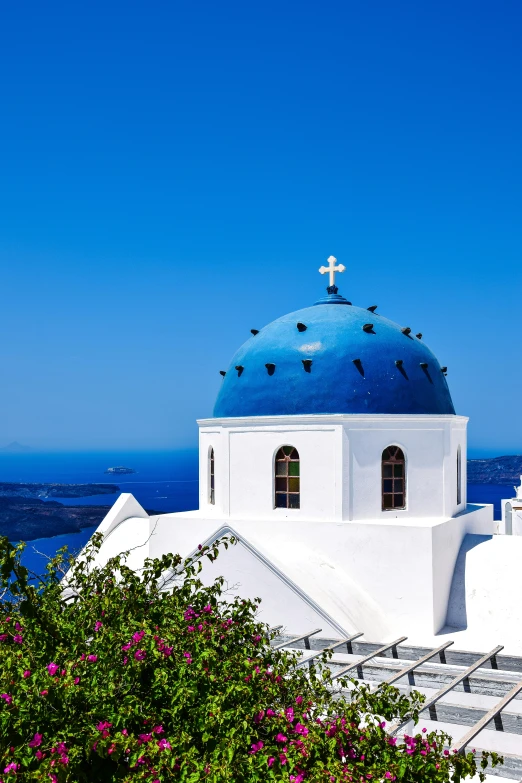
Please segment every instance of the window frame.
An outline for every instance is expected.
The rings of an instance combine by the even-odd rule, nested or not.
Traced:
[[[301,496],[300,455],[296,447],[290,444],[286,444],[279,447],[275,452],[273,462],[273,508],[287,510],[299,510],[301,506]],[[292,465],[297,466],[292,472],[290,466]],[[279,502],[283,497],[285,500],[284,504]]]
[[[381,454],[381,511],[386,512],[401,511],[407,509],[407,463],[405,451],[402,447],[396,444],[391,444],[384,448]],[[402,505],[395,505],[395,496],[402,496]],[[391,474],[385,476],[385,466],[391,466]],[[385,497],[391,497],[391,505],[387,505],[385,501]],[[402,482],[402,489],[396,489],[396,483]],[[402,476],[400,475],[401,471],[395,469],[397,466],[402,466]],[[391,482],[391,489],[387,488],[386,482]],[[387,452],[391,452],[387,457]],[[398,457],[399,452],[401,456]]]

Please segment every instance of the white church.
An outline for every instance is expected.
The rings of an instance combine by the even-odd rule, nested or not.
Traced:
[[[381,316],[374,305],[366,309],[352,304],[338,293],[334,277],[345,269],[332,256],[319,271],[330,276],[326,295],[313,305],[281,317],[251,335],[231,359],[210,419],[199,420],[199,510],[149,516],[132,495],[122,494],[99,527],[104,537],[99,561],[129,549],[129,566],[140,569],[145,558],[172,552],[187,556],[224,535],[234,535],[239,542],[202,571],[207,582],[223,574],[232,592],[262,599],[260,619],[293,634],[320,627],[323,635],[339,639],[360,632],[368,642],[384,642],[406,635],[412,644],[436,647],[451,638],[461,650],[487,650],[500,642],[511,655],[522,655],[522,536],[499,534],[492,506],[466,503],[467,417],[455,413],[445,372],[420,335]]]

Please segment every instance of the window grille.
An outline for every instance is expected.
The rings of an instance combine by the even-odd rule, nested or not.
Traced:
[[[401,449],[397,446],[390,446],[383,451],[382,458],[382,510],[403,509],[406,505],[406,488],[405,465],[405,458]]]
[[[300,460],[298,452],[293,446],[283,446],[277,453],[275,463],[275,500],[274,504],[276,508],[289,508],[296,509],[300,508]]]
[[[210,504],[215,505],[215,470],[214,449],[211,447],[209,455],[209,500]]]

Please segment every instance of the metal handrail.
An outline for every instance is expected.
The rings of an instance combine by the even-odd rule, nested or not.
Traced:
[[[336,649],[338,647],[344,644],[347,644],[363,635],[363,632],[359,632],[328,646],[317,652],[301,660],[296,666],[301,666],[306,664],[319,657],[325,652]]]
[[[461,754],[467,745],[500,713],[518,694],[522,689],[522,679],[503,697],[501,701],[485,714],[470,730],[456,745],[455,749]]]
[[[413,671],[418,667],[446,649],[454,643],[453,641],[448,641],[439,647],[433,650],[408,666],[402,669],[391,677],[380,684],[385,684],[390,685]]]
[[[397,646],[408,638],[404,636],[388,644],[384,645],[373,652],[365,656],[353,663],[343,668],[333,675],[332,679],[336,679],[352,669],[359,667],[371,659],[378,656],[382,653],[396,646]]]
[[[493,657],[505,647],[503,645],[499,645],[483,656],[477,661],[456,677],[448,684],[441,689],[432,697],[423,704],[421,710],[423,712],[432,707],[444,696],[452,690],[477,669]],[[409,723],[409,719],[398,724],[395,724],[390,727],[390,734],[396,734],[401,728]]]
[[[291,646],[296,643],[303,640],[308,638],[322,631],[321,627],[310,632],[297,637],[291,639],[273,647],[274,650],[280,649],[284,647]]]

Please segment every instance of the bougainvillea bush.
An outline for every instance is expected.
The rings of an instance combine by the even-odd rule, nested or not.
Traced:
[[[82,558],[75,561],[63,550],[49,563],[46,575],[36,581],[19,562],[22,549],[0,539],[0,570],[4,593],[0,611],[0,781],[13,781],[151,781],[204,781],[212,782],[310,781],[341,782],[458,780],[476,773],[475,757],[456,754],[446,748],[451,739],[442,733],[423,733],[398,741],[386,732],[391,721],[417,716],[423,699],[418,694],[408,698],[386,685],[371,694],[367,688],[345,683],[345,690],[335,692],[325,662],[298,668],[296,654],[272,649],[268,628],[256,619],[256,603],[227,596],[221,579],[206,588],[198,578],[202,557],[216,558],[219,547],[204,548],[189,562],[172,555],[147,562],[139,574],[126,567],[124,556],[112,559],[102,568],[93,564],[102,539],[96,535]]]

